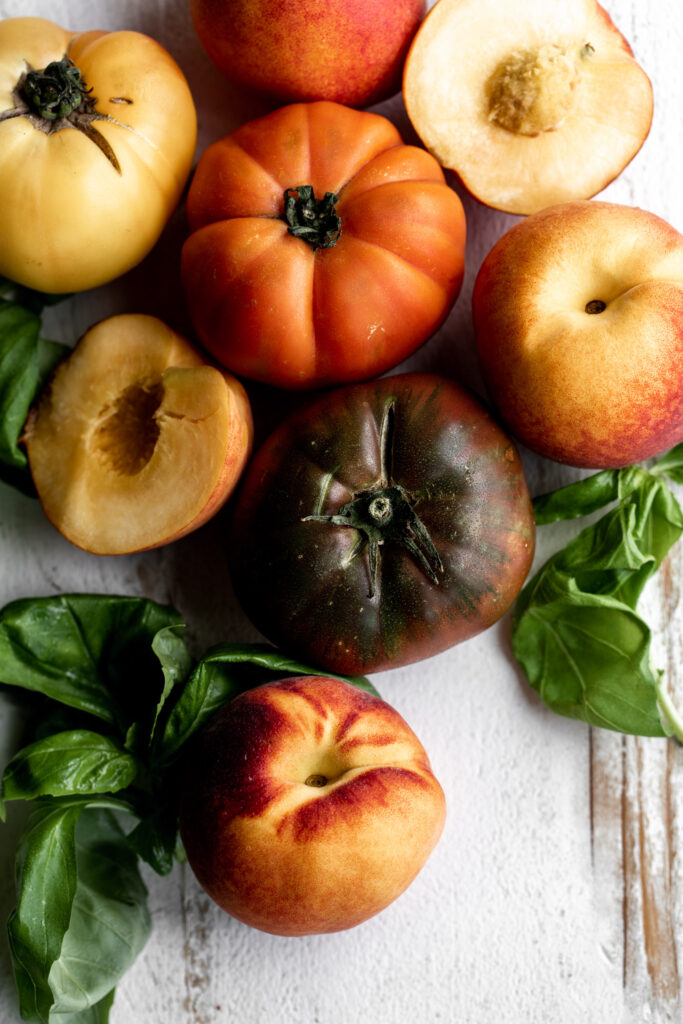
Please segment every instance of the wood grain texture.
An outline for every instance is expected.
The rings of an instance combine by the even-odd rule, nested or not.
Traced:
[[[675,742],[624,738],[556,717],[542,706],[513,665],[507,619],[485,634],[419,666],[383,673],[374,680],[381,693],[406,717],[424,743],[447,796],[449,815],[442,840],[414,885],[386,912],[349,933],[291,940],[258,933],[230,919],[209,902],[184,864],[163,880],[146,871],[154,929],[144,953],[120,985],[111,1024],[372,1024],[491,1024],[631,1024],[681,1022],[683,959],[683,751]],[[47,524],[37,504],[0,485],[0,604],[21,596],[84,590],[138,594],[175,603],[186,619],[195,651],[217,640],[254,640],[258,636],[234,603],[223,545],[225,516],[166,549],[126,558],[97,558],[75,550]],[[650,209],[683,230],[682,139],[680,105],[683,15],[679,0],[608,0],[606,6],[654,82],[655,116],[651,134],[639,155],[601,197]],[[185,0],[52,0],[35,0],[30,11],[77,29],[130,26],[156,36],[185,68],[200,111],[200,147],[266,108],[229,87],[212,68],[194,37]],[[186,225],[181,210],[169,226],[160,246],[141,266],[116,283],[58,305],[47,317],[47,335],[72,342],[95,320],[116,312],[151,312],[187,329],[176,264]],[[473,341],[469,300],[476,272],[487,251],[516,218],[483,208],[454,184],[463,198],[469,229],[465,286],[456,307],[439,333],[402,368],[438,371],[482,390]],[[672,551],[642,605],[654,629],[653,657],[683,707],[683,552]],[[14,807],[0,834],[0,916],[5,919],[13,901],[12,853],[26,810]],[[574,479],[578,473],[522,452],[533,492],[539,493]],[[20,734],[22,712],[10,693],[0,695],[0,753],[6,761]],[[0,936],[0,1023],[18,1022],[5,935]],[[261,434],[292,404],[288,396],[268,399],[256,388],[251,392],[262,411]],[[572,535],[576,527],[561,525],[540,533],[537,565]],[[376,108],[392,117],[407,139],[415,141],[399,97]],[[0,0],[0,18],[28,13],[23,0]]]
[[[683,752],[676,742],[617,737],[594,731],[591,746],[592,841],[595,889],[605,943],[605,955],[622,970],[624,995],[623,1020],[630,1022],[650,1021],[654,1024],[682,1020],[681,987],[683,927],[680,832],[682,804]],[[653,79],[655,112],[650,135],[637,159],[607,191],[607,197],[654,211],[682,230],[683,208],[676,167],[678,143],[672,137],[675,99],[669,83],[680,79],[673,50],[683,41],[683,18],[674,4],[659,4],[656,12],[641,4],[607,5],[616,23],[628,38],[636,55]],[[653,663],[665,673],[667,688],[680,704],[683,693],[680,582],[683,568],[680,545],[672,551],[642,598],[642,612],[653,628]]]

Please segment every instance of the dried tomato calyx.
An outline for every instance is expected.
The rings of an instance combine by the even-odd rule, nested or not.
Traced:
[[[96,109],[97,99],[91,95],[92,90],[87,87],[80,71],[66,55],[62,60],[51,62],[42,70],[30,69],[22,73],[12,92],[13,106],[0,112],[0,121],[18,117],[26,117],[37,130],[50,134],[69,128],[78,130],[96,145],[117,173],[121,173],[121,168],[113,147],[97,128],[94,122],[103,121],[121,124],[109,115],[101,113]],[[116,97],[109,101],[132,104],[133,100],[126,97]]]
[[[29,108],[36,114],[48,120],[56,120],[63,117],[67,117],[84,103],[88,104],[88,95],[91,91],[87,87],[80,71],[71,60],[66,57],[59,61],[54,61],[47,65],[44,70],[30,70],[25,74],[21,89],[22,94]]]
[[[333,526],[353,528],[359,533],[359,540],[352,550],[349,562],[366,550],[368,555],[369,581],[369,597],[373,598],[377,590],[379,567],[379,547],[386,544],[393,544],[403,548],[416,562],[432,583],[439,584],[438,574],[444,571],[442,561],[427,529],[417,513],[410,495],[401,485],[392,481],[389,464],[393,450],[394,416],[394,402],[389,402],[385,408],[380,433],[381,471],[378,485],[358,493],[335,513],[331,515],[314,514],[305,517],[303,521],[324,522]]]
[[[316,199],[313,187],[309,185],[286,189],[284,193],[284,218],[290,234],[308,243],[313,249],[333,247],[341,236],[342,227],[340,218],[336,212],[335,205],[338,200],[338,195],[327,191],[322,199]]]

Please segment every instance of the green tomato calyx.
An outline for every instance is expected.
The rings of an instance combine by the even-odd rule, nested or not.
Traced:
[[[43,71],[31,70],[25,74],[22,91],[27,104],[34,113],[48,120],[54,120],[68,116],[85,102],[91,90],[87,88],[80,71],[68,57],[61,60],[50,62]]]
[[[66,55],[61,60],[51,62],[42,70],[29,69],[22,73],[14,88],[12,95],[14,106],[0,112],[0,121],[18,117],[26,117],[34,128],[48,134],[70,128],[78,130],[98,148],[117,173],[121,173],[121,168],[113,147],[94,123],[101,121],[122,124],[116,119],[96,109],[97,100],[85,83],[81,72]],[[134,101],[127,97],[112,97],[109,102],[131,105]]]
[[[401,485],[393,481],[390,465],[393,443],[395,412],[394,401],[390,400],[385,407],[380,432],[380,480],[375,486],[357,493],[352,500],[342,506],[332,515],[308,515],[302,521],[325,522],[333,526],[354,528],[358,533],[359,540],[352,553],[352,559],[367,550],[369,575],[369,597],[373,598],[378,590],[380,546],[390,544],[401,547],[410,555],[432,583],[438,584],[439,576],[444,570],[443,563],[426,527],[415,510],[415,502]]]
[[[319,248],[332,248],[340,238],[342,229],[340,217],[336,213],[335,205],[338,200],[338,195],[327,191],[322,199],[316,199],[313,187],[309,185],[286,189],[284,193],[284,219],[288,226],[289,233],[309,244],[314,251]]]

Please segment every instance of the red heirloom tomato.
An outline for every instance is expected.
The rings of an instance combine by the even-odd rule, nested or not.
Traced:
[[[535,533],[533,513],[521,462],[514,444],[480,402],[458,384],[429,374],[405,374],[335,390],[281,424],[254,456],[237,502],[230,541],[231,570],[237,597],[256,626],[274,643],[332,672],[359,675],[413,662],[444,650],[492,625],[507,610],[520,590],[532,561]]]
[[[380,374],[406,358],[440,326],[460,290],[464,270],[465,220],[461,202],[446,182],[437,161],[422,149],[404,145],[395,127],[383,117],[329,102],[293,104],[249,123],[208,148],[200,160],[189,191],[187,209],[192,232],[183,249],[182,270],[190,314],[199,337],[212,354],[233,372],[281,387],[306,388],[364,379]]]

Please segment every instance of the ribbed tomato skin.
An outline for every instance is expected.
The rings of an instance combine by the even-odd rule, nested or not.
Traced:
[[[438,653],[486,629],[505,613],[522,587],[533,558],[535,531],[533,513],[521,461],[514,444],[479,400],[456,383],[431,374],[405,374],[333,390],[280,425],[254,456],[236,503],[230,538],[231,571],[238,600],[259,630],[276,645],[327,670],[344,674],[366,674],[410,663]],[[392,481],[404,488],[436,548],[443,567],[434,583],[405,547],[389,542],[379,548],[377,580],[372,594],[367,550],[358,551],[359,532],[354,528],[305,519],[312,515],[334,515],[357,495],[378,485],[382,474],[380,434],[386,404],[394,403],[394,429],[390,465]]]
[[[211,145],[201,156],[188,193],[187,212],[191,233],[182,247],[181,270],[188,311],[198,338],[215,359],[236,374],[280,388],[303,391],[374,378],[400,364],[441,327],[460,291],[464,273],[466,227],[463,206],[435,159],[422,148],[404,144],[395,126],[381,115],[323,101],[291,104],[248,123]],[[331,195],[340,233],[316,247],[290,231],[285,213],[285,195],[310,186],[318,200]]]

